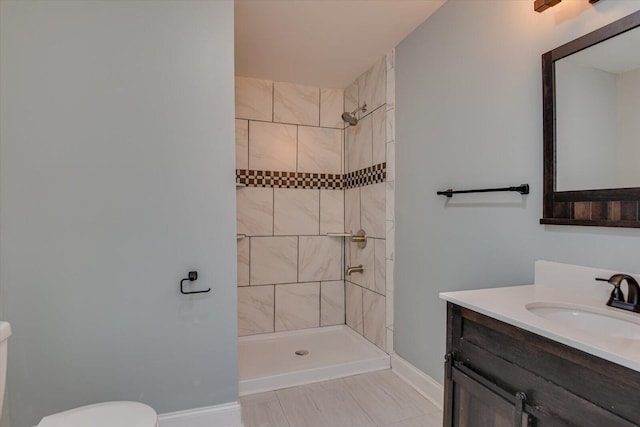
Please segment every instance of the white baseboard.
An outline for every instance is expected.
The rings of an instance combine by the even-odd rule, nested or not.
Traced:
[[[208,407],[204,407],[162,414],[158,415],[159,423],[159,427],[242,427],[241,420],[241,408],[239,402],[231,402],[223,404]]]
[[[418,369],[395,353],[391,355],[391,361],[392,371],[400,377],[440,409],[442,410],[443,406],[444,389],[442,385],[431,377]]]

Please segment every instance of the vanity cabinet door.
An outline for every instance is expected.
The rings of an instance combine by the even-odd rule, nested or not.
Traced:
[[[451,367],[449,371],[450,378],[448,403],[445,416],[445,426],[460,427],[533,427],[533,418],[525,411],[524,394],[510,396],[510,394],[456,362],[456,366]]]

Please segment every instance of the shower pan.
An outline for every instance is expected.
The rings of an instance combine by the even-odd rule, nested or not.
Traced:
[[[344,377],[377,370],[390,368],[390,356],[345,325],[327,327],[251,336],[239,338],[239,392],[240,396]]]

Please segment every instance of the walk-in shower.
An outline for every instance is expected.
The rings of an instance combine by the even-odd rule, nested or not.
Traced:
[[[358,119],[355,114],[362,110],[363,113],[367,111],[367,105],[366,103],[351,112],[344,112],[342,115],[342,119],[347,123],[352,126],[353,126],[357,125],[358,121]]]
[[[393,342],[393,285],[392,280],[393,248],[387,241],[390,212],[386,202],[389,188],[385,157],[393,138],[387,125],[394,114],[386,100],[390,87],[385,70],[393,61],[385,56],[343,90],[240,77],[236,80],[236,119],[236,157],[238,344],[239,394],[244,395],[389,368]]]

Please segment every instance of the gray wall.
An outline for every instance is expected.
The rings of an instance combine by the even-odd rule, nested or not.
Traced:
[[[29,2],[0,2],[1,28],[0,262],[3,317],[12,323],[13,333],[9,343],[8,413],[13,427],[34,426],[43,415],[103,400],[137,400],[148,403],[160,413],[237,401],[236,296],[234,161],[233,1]],[[195,288],[213,287],[212,293],[188,297],[178,293],[178,280],[194,268],[201,274]]]
[[[541,14],[533,12],[533,1],[466,1],[450,0],[397,47],[397,107],[396,256],[395,349],[398,354],[437,380],[442,381],[442,367],[445,348],[445,303],[438,298],[438,292],[532,283],[534,259],[542,259],[633,272],[640,272],[640,230],[552,226],[539,225],[542,212],[542,145],[541,54],[640,8],[636,0],[604,0],[593,7],[586,1],[566,1]],[[434,194],[439,189],[515,185],[529,182],[533,192],[524,199],[519,195],[498,193],[454,198],[447,204],[445,197]]]

